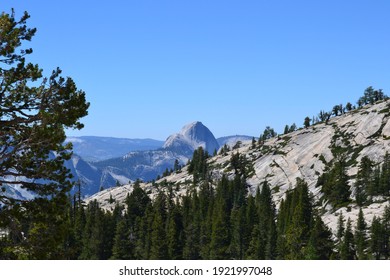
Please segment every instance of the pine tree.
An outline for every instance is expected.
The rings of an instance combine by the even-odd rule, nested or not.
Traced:
[[[207,164],[207,160],[209,157],[208,153],[201,147],[198,148],[198,149],[194,151],[192,159],[189,164],[188,168],[188,172],[193,175],[193,182],[196,183],[200,180],[205,180],[207,175],[208,166]]]
[[[301,179],[297,179],[296,187],[287,193],[285,200],[282,200],[280,206],[277,221],[277,241],[276,246],[278,259],[305,259],[305,249],[309,243],[310,231],[312,227],[312,204],[308,189],[307,183]]]
[[[249,195],[247,199],[247,203],[245,211],[245,227],[243,240],[244,246],[247,249],[252,238],[251,236],[254,226],[258,220],[258,216],[256,207],[255,202],[255,198],[251,195]],[[258,188],[258,192],[260,192],[259,190]]]
[[[140,182],[138,179],[133,186],[133,190],[130,195],[126,198],[125,202],[126,206],[126,218],[128,219],[129,225],[130,227],[134,226],[135,220],[138,218],[136,217],[140,217],[144,216],[146,209],[151,202],[151,200],[144,190],[140,187]]]
[[[229,215],[230,211],[226,201],[224,198],[224,194],[223,189],[225,189],[225,185],[220,185],[220,189],[217,189],[216,199],[214,208],[211,239],[210,246],[210,258],[215,260],[224,259],[228,259],[229,257],[230,233],[229,235],[230,219]]]
[[[200,201],[196,189],[194,189],[190,196],[183,198],[183,217],[184,235],[185,241],[184,245],[183,252],[184,259],[195,260],[200,259],[200,230],[202,217],[200,215]]]
[[[261,137],[262,139],[262,143],[263,143],[267,140],[273,138],[277,136],[277,134],[274,129],[269,126],[266,126],[266,127]]]
[[[262,258],[261,257],[264,253],[265,248],[263,240],[261,240],[261,236],[259,224],[255,224],[252,230],[250,238],[250,242],[248,246],[248,248],[246,252],[246,259],[250,259],[255,260]]]
[[[310,121],[312,120],[308,117],[307,116],[304,120],[304,127],[307,128],[310,126]]]
[[[265,239],[265,235],[266,229],[262,229],[260,224],[265,225],[264,217],[267,213],[262,213],[260,208],[265,206],[260,206],[264,200],[261,193],[259,186],[256,190],[254,201],[254,210],[251,210],[256,212],[256,219],[251,221],[252,225],[250,233],[249,240],[248,248],[246,252],[246,258],[251,259],[265,259],[265,246],[266,242]],[[267,189],[267,182],[264,182],[264,184]]]
[[[134,241],[132,236],[129,235],[128,225],[127,224],[125,219],[123,219],[117,223],[116,231],[114,239],[112,259],[117,260],[127,260],[134,259],[135,257],[135,252],[134,254],[135,246]]]
[[[199,240],[200,254],[200,258],[205,259],[209,259],[210,253],[210,245],[212,229],[213,212],[214,202],[214,190],[212,186],[208,182],[204,182],[200,187],[199,194],[199,214],[201,218],[200,221],[200,236]]]
[[[329,260],[333,252],[334,245],[332,239],[332,234],[328,227],[324,224],[320,216],[316,212],[313,216],[313,220],[312,222],[313,226],[310,232],[310,236],[309,240],[308,245],[305,250],[305,258],[312,260]]]
[[[390,196],[390,156],[388,152],[387,151],[384,157],[382,167],[380,181],[380,193],[386,196]]]
[[[375,89],[371,86],[367,88],[366,88],[362,97],[360,97],[357,103],[359,107],[359,108],[365,105],[369,104],[373,104],[378,101],[388,98],[382,91],[381,89],[377,90],[373,90]]]
[[[383,254],[385,259],[389,259],[390,255],[390,207],[388,204],[385,208],[382,219],[383,239]]]
[[[258,210],[260,237],[261,249],[262,251],[260,256],[259,254],[259,258],[266,259],[268,254],[268,258],[272,258],[272,252],[269,251],[273,249],[272,248],[276,247],[276,243],[275,236],[271,236],[271,229],[275,231],[272,234],[275,234],[276,229],[275,220],[275,206],[272,200],[272,195],[271,190],[267,181],[265,181],[262,186],[262,187],[259,199]]]
[[[349,177],[346,171],[346,159],[342,156],[337,159],[337,160],[329,171],[324,173],[320,176],[318,180],[317,185],[322,185],[322,191],[324,194],[326,199],[328,199],[334,207],[338,206],[349,201],[350,194]]]
[[[338,116],[340,110],[341,111],[342,111],[340,107],[340,105],[335,105],[332,110],[332,114],[333,112],[334,116]]]
[[[373,163],[367,156],[363,157],[360,163],[359,168],[357,175],[356,186],[356,201],[359,206],[363,206],[367,199],[367,194],[373,183],[373,175],[372,177],[373,169]]]
[[[170,212],[168,216],[167,231],[167,236],[168,258],[170,260],[179,260],[183,258],[183,232],[182,217],[181,215],[178,201],[173,207]]]
[[[26,204],[26,210],[33,213],[28,214],[29,221],[24,222],[19,230],[25,229],[28,233],[20,238],[22,248],[17,245],[6,249],[14,253],[14,249],[23,251],[27,255],[17,254],[17,258],[40,259],[61,259],[66,258],[67,248],[63,246],[66,240],[67,240],[71,223],[68,209],[70,208],[68,197],[64,195],[63,197],[57,196],[54,197],[50,200],[42,199],[41,201],[37,200]]]
[[[289,131],[289,133],[293,132],[297,130],[297,127],[295,123],[294,123],[290,126]]]
[[[256,141],[255,137],[252,137],[252,144],[251,148],[254,149],[256,148]]]
[[[98,202],[96,200],[89,203],[86,213],[86,222],[84,231],[83,236],[83,248],[79,259],[88,260],[97,260],[102,259],[103,251],[103,237],[104,233],[103,224],[103,213],[99,206]]]
[[[380,219],[375,216],[374,217],[371,224],[370,232],[370,236],[369,249],[371,256],[371,258],[378,260],[383,259],[385,251],[384,253],[385,244],[383,226],[381,223]]]
[[[179,169],[180,171],[180,164],[178,159],[175,159],[174,166],[174,170],[176,173]]]
[[[366,251],[367,249],[367,241],[366,230],[367,225],[365,221],[362,209],[360,208],[356,227],[355,232],[355,237],[356,251],[357,257],[359,260],[363,260],[367,259]]]
[[[159,211],[155,211],[152,226],[151,240],[150,257],[151,260],[164,260],[168,259],[168,251],[166,234],[165,230],[165,226],[162,215]]]
[[[291,198],[291,193],[288,193],[285,201],[283,198],[280,204],[278,216],[277,221],[277,242],[276,246],[277,252],[277,258],[282,260],[286,258],[286,256],[288,253],[286,237],[286,230],[288,225],[289,215],[289,209]]]
[[[251,229],[250,242],[247,249],[246,254],[246,259],[276,259],[277,253],[276,255],[277,247],[276,249],[277,239],[277,232],[275,220],[275,215],[274,206],[272,200],[269,200],[270,191],[268,186],[265,182],[261,194],[257,193],[257,196],[259,196],[259,203],[256,216],[258,221]]]
[[[337,258],[340,259],[341,248],[342,246],[342,242],[345,232],[345,222],[344,217],[342,212],[340,212],[337,224],[336,239],[336,246],[337,252],[336,256],[333,256],[333,258]]]
[[[290,129],[290,128],[287,124],[284,129],[284,133],[282,134],[288,134]]]
[[[33,51],[29,48],[24,47],[35,35],[36,29],[27,27],[27,21],[30,17],[26,11],[19,20],[15,18],[14,10],[9,14],[5,13],[0,13],[0,151],[0,176],[3,185],[16,186],[34,194],[36,198],[28,200],[20,200],[0,192],[0,203],[2,207],[0,214],[1,227],[9,229],[14,237],[23,235],[23,239],[12,239],[8,244],[9,255],[18,258],[27,257],[31,259],[46,259],[59,258],[60,249],[66,241],[66,235],[68,218],[66,209],[68,204],[67,193],[73,186],[70,172],[63,163],[71,157],[71,144],[64,144],[66,128],[80,129],[84,126],[78,120],[86,115],[89,105],[85,99],[85,93],[77,88],[75,82],[70,78],[64,79],[59,68],[53,71],[50,77],[44,78],[42,69],[26,60]]]
[[[345,231],[343,239],[341,245],[340,258],[343,260],[351,260],[355,259],[356,255],[354,240],[354,236],[352,232],[352,227],[350,218],[349,220],[348,218]]]
[[[352,111],[353,108],[351,103],[349,102],[348,102],[345,107],[347,111]]]
[[[297,178],[296,188],[294,190],[293,194],[293,198],[291,210],[292,210],[292,219],[286,231],[286,238],[287,246],[289,250],[289,254],[287,256],[288,259],[304,259],[304,249],[307,245],[309,238],[310,231],[311,227],[310,223],[312,219],[312,206],[309,195],[307,183],[301,179]]]
[[[136,243],[135,252],[135,258],[145,260],[150,259],[152,240],[151,241],[152,231],[152,226],[154,219],[154,211],[153,206],[151,203],[147,205],[144,216],[136,218],[135,223],[135,230],[137,238],[135,242]]]
[[[151,225],[150,250],[150,259],[155,260],[161,260],[168,259],[168,248],[166,231],[166,227],[167,211],[166,213],[167,204],[166,197],[164,193],[160,192],[155,199],[153,206],[153,221]]]
[[[227,221],[227,217],[226,213],[222,212],[222,207],[218,207],[215,211],[214,217],[215,221],[213,223],[212,228],[212,232],[210,246],[210,258],[215,260],[224,259],[229,259],[229,248],[230,242],[229,229],[229,225],[225,222]]]
[[[244,216],[245,211],[245,207],[241,207],[234,205],[230,215],[231,235],[231,241],[229,247],[229,254],[232,259],[242,260],[244,257],[245,246],[244,242],[245,238],[245,214]]]
[[[269,227],[265,250],[265,259],[270,260],[275,260],[277,257],[277,228],[275,220],[275,212],[269,221]]]
[[[112,257],[114,241],[117,225],[117,217],[114,217],[113,212],[101,212],[103,213],[102,217],[103,221],[103,228],[102,249],[102,253],[100,259],[107,260],[111,258]]]
[[[74,238],[74,242],[73,253],[71,257],[69,258],[74,259],[78,259],[81,253],[82,244],[83,240],[83,233],[85,226],[86,222],[86,218],[85,214],[83,201],[82,201],[80,196],[78,196],[78,201],[74,200],[74,210],[75,220],[73,228],[72,227]]]

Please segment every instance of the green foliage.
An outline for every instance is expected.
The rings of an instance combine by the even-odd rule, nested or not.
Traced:
[[[312,203],[308,189],[307,183],[298,178],[294,189],[287,193],[286,199],[281,202],[277,222],[278,235],[277,246],[277,250],[280,259],[305,259],[306,254],[305,249],[308,245],[311,231],[313,224],[313,208]]]
[[[352,232],[351,220],[349,219],[348,218],[343,238],[340,249],[340,258],[343,260],[352,260],[356,258],[356,252],[354,240],[354,236]]]
[[[258,187],[255,199],[255,206],[257,210],[256,215],[258,222],[253,225],[251,233],[249,246],[246,254],[248,259],[274,259],[276,256],[276,236],[275,207],[272,198],[271,191],[269,185],[267,181],[265,181],[262,186],[261,191]]]
[[[230,221],[228,213],[228,206],[226,202],[223,198],[223,196],[218,196],[216,200],[213,216],[212,230],[210,246],[210,258],[216,260],[223,259],[228,259],[229,257],[230,234],[229,231],[230,226]]]
[[[162,213],[156,209],[154,215],[154,217],[151,230],[152,230],[151,236],[151,240],[150,259],[155,260],[161,260],[168,259],[168,247],[164,221],[163,217],[163,213]]]
[[[307,128],[310,126],[311,119],[308,117],[307,116],[304,120],[304,127]]]
[[[103,239],[105,230],[104,229],[104,212],[100,209],[97,200],[91,202],[88,206],[86,213],[86,222],[85,227],[83,233],[83,249],[80,256],[80,259],[85,259],[94,260],[103,259],[104,253],[104,246]]]
[[[284,134],[288,134],[289,132],[290,127],[287,125],[286,125],[284,129],[283,135]]]
[[[264,131],[260,136],[258,140],[258,143],[262,145],[267,140],[273,138],[277,136],[277,134],[274,129],[267,125]]]
[[[194,183],[196,183],[200,180],[205,180],[207,176],[208,168],[207,160],[209,157],[208,153],[201,147],[198,148],[198,149],[194,151],[192,159],[189,164],[188,168],[188,172],[193,175],[193,179]]]
[[[0,240],[0,248],[3,257],[24,259],[35,258],[46,258],[77,259],[276,259],[387,259],[389,255],[390,219],[390,211],[387,207],[382,218],[374,218],[371,228],[367,228],[362,211],[360,211],[354,234],[350,220],[345,224],[343,214],[339,215],[338,227],[335,242],[314,206],[306,183],[298,178],[294,188],[287,192],[286,197],[281,202],[277,217],[272,197],[271,185],[266,181],[260,185],[255,196],[247,195],[247,186],[243,176],[238,173],[232,181],[223,176],[215,188],[207,181],[202,182],[198,189],[192,189],[180,199],[175,200],[172,188],[158,194],[152,201],[141,187],[136,183],[132,193],[127,197],[125,207],[116,206],[112,213],[103,211],[95,200],[86,206],[75,196],[73,203],[67,203],[65,210],[68,218],[58,224],[53,223],[51,228],[45,223],[31,223],[32,238],[30,247],[14,246],[12,251],[7,244],[12,240],[18,240],[18,244],[24,239],[13,233]],[[51,249],[57,242],[56,238],[67,241],[51,252]],[[44,231],[49,231],[52,235],[52,239],[42,238]]]
[[[334,244],[332,240],[332,234],[328,227],[324,223],[319,215],[316,212],[313,216],[313,219],[311,223],[313,225],[311,230],[309,239],[308,244],[304,251],[305,253],[305,258],[311,260],[329,260],[333,252]]]
[[[386,153],[382,162],[382,166],[376,166],[374,169],[375,163],[367,157],[363,157],[361,161],[357,175],[355,187],[356,189],[355,195],[356,203],[360,206],[369,204],[374,196],[390,196],[390,157],[388,153]]]
[[[56,259],[69,257],[62,246],[66,242],[74,242],[73,238],[66,240],[68,225],[71,221],[66,209],[68,202],[66,194],[72,187],[71,174],[63,163],[71,157],[71,145],[64,145],[66,128],[80,129],[84,126],[78,120],[87,115],[88,104],[85,99],[85,93],[77,88],[72,78],[61,78],[61,70],[57,68],[52,73],[50,77],[44,78],[42,74],[43,70],[36,64],[31,63],[26,60],[32,52],[32,48],[23,48],[24,44],[35,36],[36,29],[28,28],[27,23],[29,16],[26,11],[18,21],[13,10],[11,14],[1,13],[0,18],[0,179],[1,185],[18,186],[37,195],[35,199],[22,201],[15,199],[0,192],[0,203],[2,207],[0,214],[0,228],[7,228],[15,238],[9,239],[3,250],[9,252],[5,255],[0,251],[0,258]]]
[[[346,111],[352,111],[353,109],[353,105],[349,102],[348,101],[345,107]]]
[[[200,199],[196,190],[195,190],[190,194],[183,198],[183,217],[184,239],[183,255],[184,259],[196,260],[200,258],[201,245],[201,239],[200,234],[202,223],[202,221],[199,210],[201,203]],[[209,249],[207,247],[205,255]]]
[[[374,217],[370,228],[370,232],[369,251],[372,259],[378,260],[388,258],[389,254],[389,240],[388,223],[388,219],[386,222],[382,223],[380,218]]]
[[[318,113],[318,117],[319,121],[324,122],[328,122],[331,116],[331,113],[326,112],[322,110],[321,110],[319,114]]]
[[[297,130],[297,126],[294,122],[290,127],[288,132],[290,133],[296,131]]]
[[[224,145],[220,150],[219,154],[224,156],[228,155],[227,154],[230,150],[229,146],[225,143]]]
[[[363,157],[360,163],[355,186],[356,188],[356,201],[359,206],[363,206],[366,202],[367,200],[368,190],[372,190],[374,181],[372,176],[373,172],[373,162],[367,157]]]
[[[379,181],[378,191],[380,195],[383,195],[389,197],[390,195],[390,156],[388,152],[387,151],[384,157],[383,162],[381,169]]]
[[[173,168],[175,172],[179,171],[181,168],[181,166],[178,159],[175,159],[174,166],[174,168]]]
[[[336,116],[338,116],[340,112],[340,115],[343,114],[343,105],[341,104],[339,105],[335,105],[332,110],[332,113]]]
[[[362,209],[360,209],[356,227],[355,232],[355,237],[356,251],[357,259],[362,260],[368,259],[367,258],[367,253],[366,255],[367,247],[367,235],[366,231],[367,229],[367,225],[365,221]]]
[[[357,102],[359,108],[370,103],[371,105],[377,102],[388,98],[383,92],[381,89],[377,90],[376,90],[371,86],[367,88],[366,88],[362,97],[361,96]]]
[[[252,139],[251,145],[251,149],[255,149],[256,145],[256,140],[254,136]]]
[[[121,219],[117,224],[113,247],[112,254],[111,258],[115,260],[120,260],[133,259],[134,255],[135,245],[132,239],[134,239],[129,234],[128,228],[127,221],[123,219]]]
[[[138,217],[143,217],[149,204],[151,203],[151,199],[149,197],[145,192],[140,186],[138,180],[134,185],[132,193],[126,198],[125,203],[127,207],[126,217],[129,221],[130,225],[135,225],[135,222]]]
[[[346,162],[344,157],[340,157],[334,164],[332,168],[328,171],[323,173],[318,179],[317,186],[322,186],[321,190],[324,194],[325,199],[329,200],[330,203],[336,208],[344,203],[349,202],[350,193],[349,178],[346,172]]]
[[[240,154],[239,152],[235,152],[237,153],[233,153],[230,159],[230,164],[232,168],[233,168],[236,175],[241,175],[247,177],[254,173],[254,168],[252,164],[247,158],[244,154]]]
[[[168,215],[167,228],[167,239],[168,255],[168,259],[173,260],[179,260],[183,258],[183,229],[182,216],[180,206],[177,202],[177,204],[173,204],[170,210]]]

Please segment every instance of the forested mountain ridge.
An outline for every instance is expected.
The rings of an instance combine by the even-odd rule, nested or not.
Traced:
[[[223,176],[233,180],[239,169],[238,165],[245,166],[246,181],[250,194],[255,195],[257,188],[262,186],[266,180],[272,191],[272,198],[278,209],[282,200],[295,186],[298,177],[307,183],[309,191],[326,224],[336,232],[337,218],[341,212],[344,217],[356,221],[361,207],[369,224],[375,215],[380,216],[383,212],[387,202],[388,189],[375,192],[361,182],[362,163],[368,160],[372,177],[376,172],[379,177],[387,156],[386,153],[390,151],[390,101],[383,100],[373,105],[369,105],[347,112],[336,113],[334,117],[286,134],[264,140],[243,142],[241,146],[229,151],[222,149],[218,155],[207,159],[207,179],[214,187]],[[181,170],[152,183],[142,183],[141,187],[154,196],[162,189],[172,186],[176,195],[184,195],[194,186],[198,186],[204,181],[194,179],[194,173],[189,172],[189,165]],[[113,209],[115,205],[114,201],[122,204],[125,198],[133,186],[131,185],[106,190],[91,197],[88,201],[97,200],[104,209]],[[346,195],[338,194],[337,182],[330,182],[329,177],[339,178],[337,174],[345,174]],[[357,196],[364,192],[364,201],[356,200]],[[371,178],[369,184],[373,185],[375,180],[386,180],[382,178]],[[342,166],[341,170],[336,170],[338,166]]]

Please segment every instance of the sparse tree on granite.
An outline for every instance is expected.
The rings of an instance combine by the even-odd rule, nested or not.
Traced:
[[[310,127],[310,125],[311,119],[308,117],[307,116],[304,120],[304,127],[306,128]]]

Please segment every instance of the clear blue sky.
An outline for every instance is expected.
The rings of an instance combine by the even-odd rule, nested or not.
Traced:
[[[68,135],[85,135],[164,139],[187,123],[197,120],[202,121],[217,137],[235,134],[259,135],[268,124],[281,133],[285,124],[297,123],[301,127],[305,116],[314,116],[322,109],[329,110],[337,103],[355,102],[367,86],[379,87],[390,96],[390,1],[322,1],[202,0],[138,1],[132,0],[90,1],[80,0],[56,1],[36,0],[32,1],[0,0],[1,11],[9,12],[13,6],[18,16],[26,9],[31,15],[30,26],[39,29],[31,45],[35,51],[30,60],[39,64],[48,73],[58,65],[63,71],[64,76],[71,76],[86,93],[91,106],[82,131],[69,131]]]

